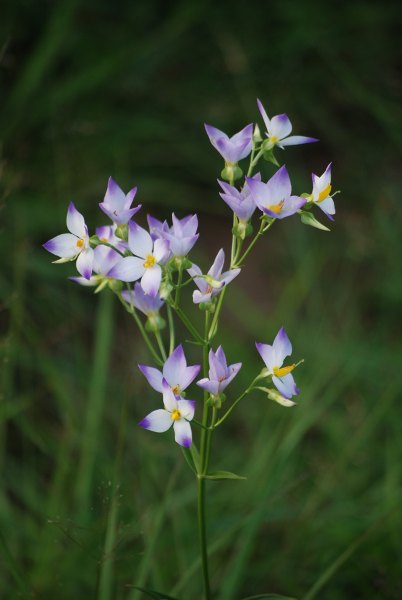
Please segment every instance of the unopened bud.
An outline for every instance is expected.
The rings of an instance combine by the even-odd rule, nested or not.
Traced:
[[[233,235],[234,235],[240,239],[243,240],[247,237],[253,234],[253,228],[251,224],[251,223],[246,222],[242,221],[240,221],[233,227],[232,231]]]
[[[145,326],[146,330],[150,332],[155,332],[161,330],[166,326],[166,321],[158,314],[160,313],[152,313],[154,314],[149,314]]]
[[[253,139],[254,143],[258,143],[262,141],[263,138],[262,138],[259,126],[256,124],[254,128],[253,137]]]
[[[128,228],[127,224],[121,224],[116,227],[115,234],[116,236],[124,241],[128,241]]]
[[[231,183],[239,179],[243,176],[243,174],[242,170],[238,167],[237,163],[235,164],[230,163],[226,163],[225,168],[222,170],[221,175],[222,179]]]

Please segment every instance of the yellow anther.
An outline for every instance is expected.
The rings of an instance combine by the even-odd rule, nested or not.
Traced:
[[[82,248],[84,245],[84,240],[80,239],[78,239],[76,243],[76,245],[78,248]]]
[[[277,136],[273,135],[269,137],[269,141],[273,144],[276,144],[279,140],[279,138]]]
[[[180,391],[180,386],[177,384],[171,388],[173,393],[176,395],[179,395],[181,390]]]
[[[280,367],[275,367],[273,368],[273,372],[274,376],[279,377],[283,377],[291,372],[296,367],[296,363],[291,365],[287,366],[279,368]]]
[[[174,421],[176,421],[180,419],[181,418],[181,414],[179,410],[178,409],[174,409],[171,414],[171,419]]]
[[[267,210],[268,210],[276,214],[280,213],[284,204],[284,200],[283,200],[277,204],[273,205],[266,206]]]
[[[148,255],[145,260],[144,264],[142,265],[146,268],[149,268],[154,266],[156,262],[156,260],[154,256],[152,255]]]
[[[320,193],[317,202],[320,202],[326,199],[329,195],[332,187],[331,184],[328,184]]]

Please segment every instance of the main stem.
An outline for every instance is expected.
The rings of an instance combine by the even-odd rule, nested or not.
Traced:
[[[208,430],[209,408],[207,402],[208,394],[205,390],[204,395],[204,402],[203,409],[200,448],[200,466],[197,475],[198,522],[201,555],[205,596],[205,600],[211,600],[211,595],[209,577],[208,558],[206,528],[205,501],[205,476],[208,470],[210,442],[212,431]],[[205,327],[203,351],[203,370],[204,376],[207,376],[208,366],[208,357],[209,345],[208,341],[209,323],[209,312],[205,313]]]

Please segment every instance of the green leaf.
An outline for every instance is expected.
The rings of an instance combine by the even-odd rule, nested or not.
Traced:
[[[272,149],[264,152],[263,156],[264,160],[273,164],[279,167],[280,165],[276,159],[274,155],[273,150]]]
[[[304,211],[300,211],[301,218],[301,222],[304,224],[311,226],[324,231],[330,231],[330,229],[324,225],[322,224],[316,219],[315,218],[311,212]]]
[[[296,598],[284,596],[276,594],[271,594],[267,593],[269,594],[263,594],[251,596],[241,599],[244,600],[297,600]]]
[[[226,479],[237,480],[246,480],[247,478],[228,471],[214,471],[205,476],[206,479],[215,480],[222,480]]]
[[[142,592],[151,598],[155,600],[179,600],[176,598],[174,598],[165,594],[151,590],[148,590],[140,587],[134,586],[134,590],[135,589]]]
[[[198,450],[195,444],[193,442],[190,448],[186,448],[182,446],[181,447],[184,457],[186,461],[194,473],[198,473],[200,465],[200,459]]]

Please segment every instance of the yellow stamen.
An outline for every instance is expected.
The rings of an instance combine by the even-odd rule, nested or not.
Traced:
[[[173,421],[177,421],[177,420],[181,419],[181,414],[179,410],[178,409],[174,409],[171,414],[171,418]]]
[[[177,384],[171,388],[173,393],[176,395],[179,395],[181,390],[180,391],[180,386]]]
[[[274,135],[269,137],[269,141],[273,144],[276,144],[279,140],[280,139],[276,136]]]
[[[328,184],[320,193],[317,202],[320,202],[326,199],[329,195],[332,187],[331,184]]]
[[[279,368],[280,367],[275,367],[273,368],[273,372],[274,376],[279,377],[283,377],[291,372],[296,366],[296,364],[292,364],[294,365],[291,365]]]
[[[284,200],[283,200],[277,204],[273,205],[270,205],[266,206],[267,209],[272,212],[276,214],[280,213],[284,204]]]
[[[146,268],[149,268],[154,266],[156,262],[156,260],[154,256],[152,255],[148,255],[145,260],[144,264],[142,265]]]
[[[76,245],[78,248],[82,248],[84,245],[84,240],[80,239],[78,239],[76,243]]]

